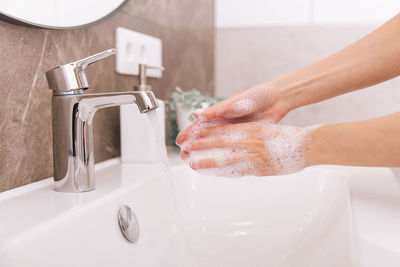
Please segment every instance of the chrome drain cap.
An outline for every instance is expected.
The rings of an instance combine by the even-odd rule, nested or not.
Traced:
[[[119,209],[118,216],[119,225],[122,232],[124,236],[129,242],[134,243],[138,241],[139,237],[139,230],[140,232],[139,224],[138,220],[135,214],[131,209],[129,206],[124,205]]]

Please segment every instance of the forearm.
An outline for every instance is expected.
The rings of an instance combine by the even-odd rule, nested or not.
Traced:
[[[266,84],[267,89],[274,89],[287,103],[290,109],[324,100],[338,95],[373,85],[392,78],[400,74],[400,13],[378,29],[353,44],[334,54],[317,62],[305,67],[282,76]]]
[[[306,148],[307,166],[323,164],[362,166],[400,167],[400,112],[383,117],[370,120],[343,124],[325,125],[315,130],[311,135],[310,140]]]

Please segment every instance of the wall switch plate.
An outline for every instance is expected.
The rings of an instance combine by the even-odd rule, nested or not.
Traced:
[[[138,64],[142,63],[151,66],[162,66],[162,43],[161,39],[120,27],[116,28],[116,46],[117,50],[116,61],[116,69],[117,73],[129,75],[138,75],[139,73]],[[162,71],[155,69],[147,69],[147,77],[162,78]]]

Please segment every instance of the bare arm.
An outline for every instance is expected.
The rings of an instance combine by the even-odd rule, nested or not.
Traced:
[[[400,14],[399,14],[373,32],[358,41],[338,52],[330,56],[315,63],[298,70],[282,76],[272,81],[267,86],[275,88],[283,94],[290,105],[290,109],[324,100],[335,96],[379,83],[395,77],[400,74]]]
[[[298,107],[324,100],[342,94],[382,82],[400,75],[400,13],[379,28],[353,44],[334,54],[310,65],[284,75],[264,84],[258,85],[235,95],[209,108],[203,112],[194,114],[206,121],[218,117],[242,117],[250,114],[277,122],[290,111]],[[243,99],[254,101],[249,109],[238,109],[234,104]]]
[[[340,165],[369,166],[394,167],[400,166],[400,113],[396,113],[391,115],[364,121],[340,124],[328,125],[323,126],[317,129],[313,132],[309,143],[306,150],[307,165],[329,164]]]

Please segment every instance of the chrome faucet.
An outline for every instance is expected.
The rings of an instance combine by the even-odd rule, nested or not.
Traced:
[[[95,190],[94,156],[93,145],[93,119],[95,114],[98,109],[135,103],[137,104],[140,112],[143,113],[158,108],[158,104],[154,94],[150,91],[134,91],[92,94],[85,94],[85,90],[89,88],[85,72],[85,68],[90,64],[115,54],[117,49],[110,49],[80,60],[57,67],[46,72],[49,88],[53,90],[52,105],[53,149],[53,164],[55,187],[55,191],[68,192],[83,192]]]

